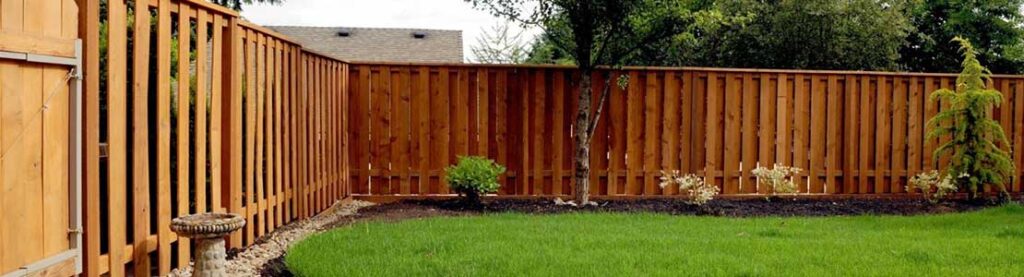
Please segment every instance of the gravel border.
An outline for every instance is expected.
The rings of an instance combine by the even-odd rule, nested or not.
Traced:
[[[327,210],[313,217],[288,224],[280,227],[273,232],[258,239],[255,244],[244,249],[235,256],[227,261],[227,273],[231,276],[259,276],[262,268],[271,260],[281,257],[290,246],[310,235],[327,229],[342,218],[355,215],[360,208],[376,205],[374,203],[356,200],[346,204],[337,203]],[[168,276],[175,276],[188,277],[192,275],[192,263],[187,267],[173,270]]]

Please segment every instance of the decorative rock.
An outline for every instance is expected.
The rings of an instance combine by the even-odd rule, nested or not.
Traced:
[[[565,205],[565,203],[561,198],[557,198],[554,200],[554,204],[557,205]]]
[[[567,206],[577,207],[577,204],[573,201],[564,201],[560,198],[556,198],[554,201],[555,205],[558,206],[569,205]]]
[[[246,223],[242,217],[236,214],[222,213],[205,213],[185,216],[173,219],[170,228],[180,236],[195,239],[196,245],[194,270],[192,276],[204,277],[227,276],[226,267],[226,254],[224,237],[233,232],[243,227]]]

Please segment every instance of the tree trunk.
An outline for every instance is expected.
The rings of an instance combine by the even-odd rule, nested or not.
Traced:
[[[574,185],[575,183],[575,201],[581,206],[586,205],[589,201],[590,153],[590,134],[587,129],[591,124],[591,106],[592,99],[591,72],[588,70],[581,70],[581,75],[578,99],[578,105],[574,128],[575,138],[574,154],[575,162]]]

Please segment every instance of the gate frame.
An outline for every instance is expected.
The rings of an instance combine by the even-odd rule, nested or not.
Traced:
[[[82,134],[82,84],[83,77],[82,66],[83,48],[81,39],[74,39],[74,58],[69,57],[41,54],[6,51],[0,50],[0,59],[51,65],[63,65],[71,68],[71,79],[75,80],[69,85],[69,143],[68,147],[69,193],[69,205],[68,209],[69,223],[68,229],[69,239],[69,249],[62,252],[24,266],[3,276],[23,276],[42,273],[42,275],[68,273],[66,269],[59,266],[66,266],[68,260],[73,259],[73,275],[81,274],[83,265],[82,248],[82,235],[83,231],[81,210],[82,196],[82,150],[81,146]],[[57,270],[53,272],[47,272],[51,269]]]

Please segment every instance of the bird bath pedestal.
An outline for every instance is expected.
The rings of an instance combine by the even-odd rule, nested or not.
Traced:
[[[180,236],[195,239],[195,260],[192,276],[202,277],[227,276],[226,269],[226,263],[225,236],[243,227],[247,223],[240,215],[225,213],[206,213],[185,216],[173,219],[170,228]]]

